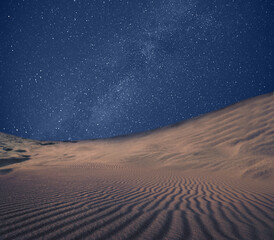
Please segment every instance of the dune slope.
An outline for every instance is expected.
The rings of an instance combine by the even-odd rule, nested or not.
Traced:
[[[16,166],[25,167],[45,165],[71,165],[95,163],[118,164],[159,168],[175,168],[185,171],[199,170],[214,173],[219,172],[260,179],[267,178],[273,178],[274,164],[273,166],[274,146],[274,94],[268,94],[247,100],[201,117],[149,132],[127,136],[118,137],[110,139],[73,142],[43,142],[28,140],[5,134],[0,133],[0,143],[2,148],[0,152],[0,167],[14,163],[25,162]]]

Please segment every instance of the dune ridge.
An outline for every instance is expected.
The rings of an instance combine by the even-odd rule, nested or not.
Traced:
[[[274,166],[273,162],[274,150],[274,95],[272,93],[246,100],[212,113],[174,125],[144,133],[109,139],[80,141],[72,143],[68,142],[48,142],[34,141],[0,133],[0,141],[2,146],[1,155],[1,166],[9,161],[25,161],[24,166],[84,164],[92,163],[119,164],[123,165],[144,166],[160,168],[176,168],[184,171],[188,170],[192,171],[196,169],[214,173],[219,172],[232,173],[238,176],[262,179],[267,178],[274,179]],[[4,149],[13,149],[8,152]]]
[[[20,138],[0,132],[0,239],[156,239],[274,239],[274,178],[273,174],[274,164],[274,98],[272,93],[247,100],[209,114],[171,126],[145,133],[108,139],[73,142],[44,142]]]

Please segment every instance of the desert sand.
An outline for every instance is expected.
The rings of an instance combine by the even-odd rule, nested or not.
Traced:
[[[0,133],[0,239],[176,239],[274,239],[274,95],[272,93],[243,101],[215,112],[171,126],[144,133],[107,139],[72,142],[52,142],[31,140]]]

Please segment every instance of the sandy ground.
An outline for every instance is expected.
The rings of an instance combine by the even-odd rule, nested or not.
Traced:
[[[141,134],[110,139],[73,142],[44,142],[24,139],[0,133],[0,239],[158,239],[274,239],[274,98],[272,93],[244,101],[216,112],[172,126]]]

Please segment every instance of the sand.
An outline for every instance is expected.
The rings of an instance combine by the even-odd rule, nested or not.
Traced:
[[[241,102],[218,111],[178,124],[149,132],[110,139],[73,142],[45,142],[19,138],[11,135],[0,133],[0,239],[158,239],[274,239],[274,94],[267,94]]]

